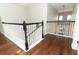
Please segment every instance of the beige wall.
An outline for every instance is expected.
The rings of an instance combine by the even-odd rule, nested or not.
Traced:
[[[47,16],[47,4],[45,3],[35,3],[29,6],[28,7],[28,13],[27,17],[29,17],[26,19],[31,20],[28,22],[39,22],[44,21],[44,34],[46,34],[47,24],[46,26]]]
[[[48,3],[47,6],[47,21],[53,21],[58,20],[58,11],[53,7],[52,6],[52,5]],[[56,28],[56,24],[50,23],[51,24],[47,24],[47,32],[50,33],[55,33],[56,29],[55,26]]]
[[[47,13],[47,4],[42,3],[38,3],[34,4],[36,3],[30,5],[24,6],[23,6],[19,4],[3,3],[5,4],[0,4],[0,11],[1,21],[5,22],[16,23],[23,23],[24,19],[26,22],[26,23],[31,22],[41,22],[43,20],[45,22],[44,25],[45,29],[44,27],[44,35],[46,33],[46,29],[47,25],[46,27]],[[24,50],[25,50],[25,40],[24,36],[23,27],[21,26],[3,24],[2,26],[3,28],[3,32],[1,33],[3,33],[11,40],[15,43],[21,48]],[[36,36],[30,37],[33,39],[35,39],[31,41],[35,41],[38,40],[42,37],[40,37],[42,33],[41,30],[37,30],[39,31],[36,31],[35,35],[36,33]],[[1,29],[1,24],[0,27]]]
[[[0,15],[1,19],[0,20],[4,22],[18,23],[22,23],[24,19],[25,21],[27,18],[27,9],[25,7],[14,4],[10,4],[6,3],[3,4],[4,3],[0,4]],[[23,49],[25,49],[25,45],[24,34],[22,26],[10,25],[4,24],[2,25],[3,29],[2,33],[3,33],[11,40],[15,43],[20,47]],[[1,28],[1,27],[0,26],[0,28]]]
[[[58,20],[58,12],[52,5],[48,3],[47,6],[47,21],[51,21]]]
[[[28,13],[27,14],[27,19],[29,19],[25,21],[27,22],[31,22],[29,23],[34,22],[42,22],[43,20],[44,24],[44,36],[46,33],[47,27],[46,23],[47,25],[46,20],[47,22],[47,4],[45,3],[34,3],[33,5],[33,2],[30,6],[29,4],[27,8]],[[34,35],[31,36],[32,40],[31,39],[32,43],[33,43],[38,40],[42,38],[41,34],[42,34],[41,30],[43,28],[39,28],[41,29],[38,29],[39,30],[35,32],[37,33],[33,33],[37,36],[32,36]],[[28,30],[31,30],[29,31],[33,30],[33,28]]]
[[[77,4],[74,4],[73,12],[72,13],[72,17],[71,18],[73,19],[70,19],[75,21],[75,19],[77,11]]]

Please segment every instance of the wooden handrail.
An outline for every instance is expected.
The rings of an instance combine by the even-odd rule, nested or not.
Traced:
[[[47,21],[47,23],[53,23],[64,22],[76,22],[74,21]]]
[[[36,22],[34,23],[26,23],[26,25],[32,25],[37,24],[41,24],[43,22]]]
[[[6,24],[15,25],[23,25],[23,23],[14,23],[2,22],[2,24]]]
[[[2,22],[2,24],[6,24],[17,25],[23,25],[23,23],[14,23]],[[32,25],[37,24],[41,24],[43,22],[36,22],[34,23],[27,23],[24,25]]]

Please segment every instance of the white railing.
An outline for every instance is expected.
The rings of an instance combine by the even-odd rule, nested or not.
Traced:
[[[49,32],[62,35],[72,36],[73,34],[74,27],[75,21],[47,21],[48,27],[48,32]]]

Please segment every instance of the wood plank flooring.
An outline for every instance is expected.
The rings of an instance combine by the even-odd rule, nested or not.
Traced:
[[[72,40],[71,38],[67,38],[61,37],[55,35],[47,34],[44,39],[33,48],[27,52],[25,52],[12,42],[5,37],[5,36],[0,33],[0,55],[77,55],[77,51],[76,50],[72,50],[71,46]]]
[[[54,35],[48,34],[47,34],[44,39],[43,41],[42,41],[32,49],[27,53],[25,54],[34,55],[76,55],[77,53],[78,52],[74,50],[73,51],[71,47],[72,39],[71,38],[67,38]]]
[[[15,44],[7,38],[2,34],[0,32],[0,55],[17,55],[21,53],[22,52],[18,53],[16,52],[20,51],[24,51],[21,49]]]

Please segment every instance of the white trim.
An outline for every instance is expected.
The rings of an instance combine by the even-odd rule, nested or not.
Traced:
[[[11,41],[15,43],[18,47],[20,47],[22,50],[24,50],[25,52],[28,52],[31,49],[36,46],[39,43],[43,40],[43,38],[40,39],[30,46],[29,46],[29,50],[26,51],[25,49],[23,49],[23,47],[22,46],[24,46],[23,44],[22,45],[21,44],[19,45],[19,43],[18,44],[16,42],[12,40],[12,38],[10,38],[9,36],[3,33],[6,37],[9,38]],[[48,32],[47,34],[53,34],[53,35],[62,36],[62,37],[69,37],[69,38],[73,38],[71,36],[66,36],[66,35],[59,35],[60,34],[50,33]],[[21,45],[21,46],[20,46]]]
[[[44,39],[43,38],[41,39],[40,39],[30,46],[29,45],[29,50],[26,51],[23,47],[24,45],[25,47],[25,45],[18,43],[13,40],[12,39],[12,38],[8,36],[8,35],[1,32],[3,35],[4,35],[10,40],[14,43],[20,48],[24,51],[27,52],[35,46],[40,42]]]
[[[34,44],[29,47],[29,50],[25,51],[27,52],[39,43],[43,40],[43,39],[44,38],[40,39],[34,43]],[[71,36],[61,35],[53,33],[48,33],[46,34],[51,34],[59,36],[72,38]]]
[[[12,38],[6,34],[4,33],[2,33],[2,34],[14,43],[20,48],[25,51],[24,46],[24,45],[13,40],[13,38]]]
[[[27,52],[34,47],[43,40],[43,39],[44,38],[40,39],[33,44],[28,48],[30,49],[24,52]]]

